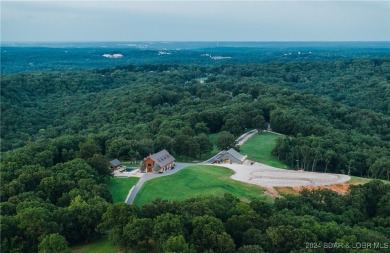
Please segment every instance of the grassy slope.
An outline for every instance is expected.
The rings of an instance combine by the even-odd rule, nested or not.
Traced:
[[[133,186],[138,182],[139,178],[133,177],[123,178],[113,177],[115,178],[111,178],[108,184],[109,190],[113,198],[113,202],[115,203],[120,202],[124,202],[128,193],[132,186]]]
[[[257,134],[252,137],[246,142],[244,143],[240,149],[240,153],[248,156],[248,159],[268,165],[273,166],[278,168],[287,169],[290,167],[273,157],[271,153],[273,148],[274,148],[276,143],[276,139],[281,136],[271,133],[266,132],[264,133]]]
[[[150,202],[158,198],[170,200],[182,200],[199,195],[215,195],[227,193],[231,193],[244,200],[255,199],[270,200],[263,195],[264,190],[258,186],[246,184],[241,182],[235,181],[229,178],[234,173],[229,169],[217,166],[203,165],[199,165],[186,168],[179,172],[170,176],[154,179],[146,182],[137,195],[135,202],[138,205]]]

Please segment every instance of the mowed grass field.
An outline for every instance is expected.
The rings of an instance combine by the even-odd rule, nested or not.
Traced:
[[[113,179],[112,177],[108,183],[108,187],[111,194],[113,198],[113,202],[115,203],[120,202],[124,202],[130,189],[133,186],[138,182],[139,178],[135,177],[131,177],[125,178],[114,177]]]
[[[170,176],[157,178],[146,182],[138,193],[135,200],[135,204],[140,205],[147,203],[159,198],[169,200],[182,200],[200,195],[221,195],[225,193],[230,193],[245,201],[256,199],[271,201],[268,197],[264,196],[264,190],[258,186],[247,184],[230,179],[230,177],[233,173],[233,171],[223,167],[207,165],[195,165],[184,169]]]
[[[267,132],[263,132],[253,136],[240,147],[240,154],[247,155],[249,160],[251,160],[271,166],[284,169],[289,169],[289,166],[278,160],[274,157],[271,153],[276,144],[276,139],[282,136]]]

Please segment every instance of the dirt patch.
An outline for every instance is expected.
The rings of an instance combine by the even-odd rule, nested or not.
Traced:
[[[263,188],[267,191],[263,193],[265,194],[263,195],[269,196],[273,198],[282,198],[282,197],[277,190],[276,190],[272,187],[265,187]]]
[[[304,189],[312,190],[323,189],[328,189],[343,195],[346,194],[350,186],[353,185],[360,184],[358,183],[353,183],[355,184],[347,183],[342,183],[344,184],[339,184],[324,186],[314,186],[294,187],[275,187],[275,189],[278,193],[282,194],[286,194],[297,195],[301,191]]]
[[[279,194],[286,195],[298,195],[299,193],[299,191],[294,189],[295,188],[289,187],[275,187],[275,189]]]

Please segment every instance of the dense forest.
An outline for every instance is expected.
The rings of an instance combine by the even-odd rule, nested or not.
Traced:
[[[256,200],[246,203],[240,201],[232,195],[227,195],[216,197],[202,197],[190,199],[180,202],[170,202],[158,200],[150,204],[146,204],[140,208],[123,204],[117,204],[109,206],[103,217],[102,223],[98,225],[98,230],[103,231],[110,229],[109,237],[112,242],[125,252],[132,250],[138,252],[152,252],[155,248],[164,252],[235,252],[242,253],[285,252],[388,252],[390,240],[389,219],[389,199],[390,187],[378,181],[374,181],[366,185],[353,187],[348,195],[342,196],[329,190],[303,191],[300,196],[288,196],[283,199],[277,199],[274,204],[270,204]]]
[[[385,179],[389,179],[390,116],[389,109],[390,101],[389,76],[390,58],[376,59],[361,59],[339,62],[298,64],[294,63],[284,64],[203,67],[179,65],[154,65],[118,67],[93,71],[58,73],[28,73],[3,75],[1,88],[2,104],[2,151],[15,150],[4,154],[4,160],[31,156],[35,159],[26,159],[29,165],[42,156],[45,165],[75,159],[81,143],[86,142],[106,158],[137,159],[164,148],[176,155],[197,158],[211,150],[207,134],[227,131],[236,136],[248,129],[265,127],[265,122],[270,122],[272,129],[288,136],[278,142],[273,154],[294,168],[298,167],[306,170],[334,172]],[[65,139],[73,139],[72,145],[59,144]]]
[[[2,245],[2,252],[36,252],[37,246],[40,252],[69,252],[68,243],[85,242],[100,234],[108,233],[110,242],[125,252],[237,252],[241,253],[280,252],[388,252],[390,241],[389,219],[390,215],[390,187],[380,181],[373,181],[365,185],[353,186],[347,195],[343,196],[329,190],[303,191],[299,196],[289,195],[271,204],[256,200],[244,203],[232,195],[193,198],[188,200],[171,202],[158,200],[140,207],[123,204],[108,204],[107,199],[107,191],[89,176],[94,173],[91,167],[79,160],[55,166],[49,170],[30,166],[26,173],[16,169],[12,176],[16,177],[14,185],[29,183],[31,189],[19,189],[17,193],[1,205],[2,217],[1,229]]]
[[[212,147],[208,135],[212,133],[235,137],[250,129],[264,129],[269,122],[272,129],[286,135],[279,139],[272,154],[295,169],[332,172],[382,179],[390,179],[390,57],[322,62],[203,66],[195,65],[130,65],[102,69],[65,72],[45,72],[6,74],[1,76],[1,246],[3,252],[48,252],[53,243],[67,249],[66,245],[90,241],[100,234],[109,232],[111,241],[125,251],[202,252],[337,252],[351,252],[356,249],[334,249],[323,251],[303,242],[324,243],[337,241],[341,245],[355,245],[359,242],[382,243],[382,248],[370,249],[366,252],[386,252],[390,238],[389,223],[390,187],[378,181],[362,186],[353,187],[344,197],[328,191],[303,192],[300,196],[289,196],[269,204],[253,201],[246,204],[231,196],[192,199],[182,202],[171,202],[158,201],[141,207],[113,204],[106,183],[110,176],[107,161],[114,158],[125,159],[138,159],[164,148],[176,156],[195,159],[208,154]]]

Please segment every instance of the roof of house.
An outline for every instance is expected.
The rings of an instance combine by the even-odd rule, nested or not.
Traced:
[[[238,160],[242,162],[246,159],[246,156],[244,156],[232,148],[228,150],[229,151],[224,150],[220,152],[215,156],[212,158],[214,162],[215,161],[221,160],[223,159],[225,155],[229,155],[229,156]]]
[[[232,148],[227,151],[225,152],[229,154],[230,154],[230,155],[238,160],[242,161],[245,160],[246,156],[244,156],[235,150],[235,149]]]
[[[175,158],[165,149],[157,153],[153,154],[148,157],[150,157],[154,160],[157,165],[161,167],[164,167],[174,161],[175,161]]]
[[[113,166],[117,166],[121,165],[121,162],[117,159],[113,159],[115,160],[110,161],[110,164]]]

